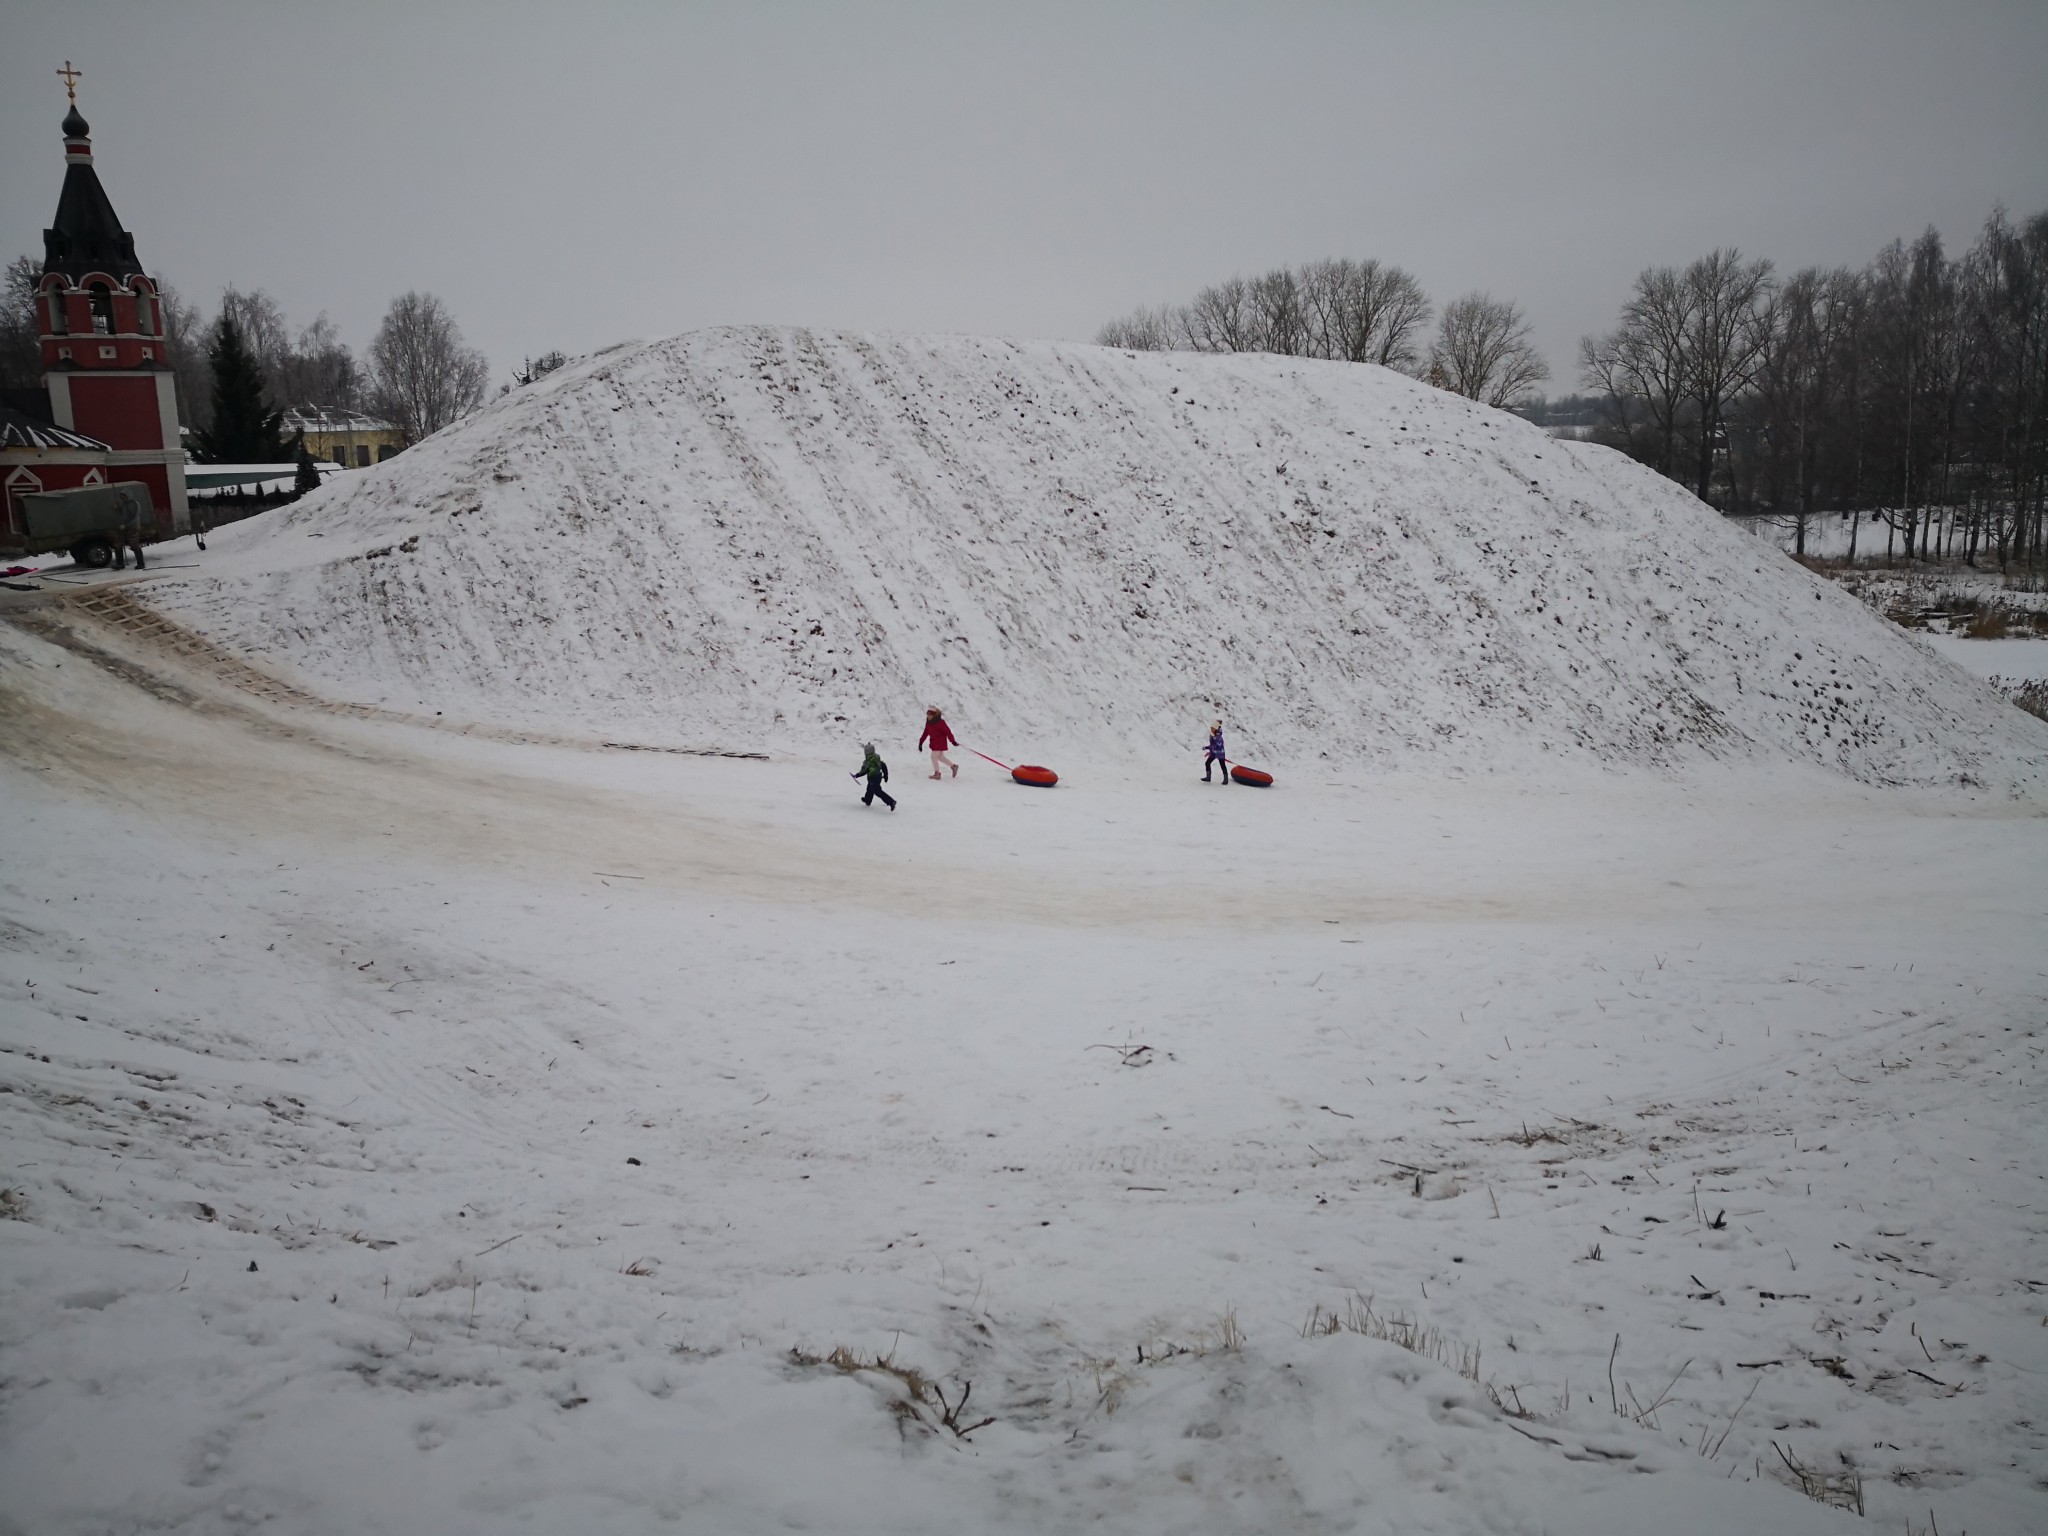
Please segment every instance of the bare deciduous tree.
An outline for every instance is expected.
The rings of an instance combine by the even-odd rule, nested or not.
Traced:
[[[1686,339],[1690,328],[1690,293],[1674,268],[1645,269],[1637,278],[1616,331],[1603,338],[1585,338],[1581,344],[1582,381],[1603,392],[1630,451],[1652,463],[1663,475],[1679,477],[1680,428],[1687,397]]]
[[[1716,457],[1723,447],[1728,405],[1748,388],[1771,335],[1771,263],[1747,262],[1732,247],[1703,257],[1681,272],[1669,267],[1647,269],[1638,276],[1615,333],[1581,342],[1582,381],[1602,391],[1630,448],[1673,479],[1687,471],[1702,500],[1710,494]]]
[[[1251,279],[1236,277],[1202,289],[1189,305],[1140,309],[1101,328],[1097,343],[1135,350],[1185,350],[1211,352],[1267,352],[1412,369],[1419,360],[1418,333],[1431,317],[1431,304],[1414,278],[1402,269],[1373,260],[1332,259],[1294,269],[1280,268]]]
[[[363,393],[363,374],[351,350],[342,341],[324,310],[310,325],[305,326],[281,361],[277,398],[287,404],[357,409]]]
[[[4,282],[4,294],[0,294],[0,388],[26,389],[35,387],[41,378],[41,366],[35,295],[43,264],[32,256],[23,255],[6,264]]]
[[[223,291],[219,314],[213,322],[217,327],[219,316],[231,317],[244,345],[257,364],[266,394],[277,404],[291,403],[285,388],[287,362],[292,348],[289,328],[279,304],[263,289],[243,291],[231,285]]]
[[[1432,371],[1440,371],[1443,388],[1493,407],[1504,408],[1525,398],[1533,387],[1549,376],[1549,369],[1530,340],[1530,326],[1515,303],[1475,291],[1446,305],[1430,356]]]
[[[1293,272],[1286,269],[1276,269],[1250,281],[1248,286],[1254,322],[1249,350],[1289,356],[1306,355],[1308,340],[1307,320],[1301,288]]]
[[[488,366],[481,353],[468,347],[447,307],[434,295],[410,291],[394,300],[369,350],[378,408],[393,419],[410,441],[418,441],[476,409],[486,397]]]
[[[1256,309],[1249,282],[1235,275],[1224,282],[1202,289],[1183,313],[1186,332],[1193,350],[1213,352],[1237,352],[1253,350],[1258,328]]]
[[[1336,259],[1313,263],[1302,270],[1301,283],[1310,336],[1309,355],[1336,360],[1373,363],[1402,370],[1413,369],[1422,359],[1417,337],[1433,310],[1418,282],[1403,269],[1373,260]]]
[[[1825,272],[1810,267],[1794,274],[1778,290],[1768,307],[1765,343],[1752,376],[1752,396],[1740,413],[1759,429],[1753,497],[1786,516],[1794,530],[1796,554],[1803,556],[1823,485],[1840,463],[1834,408],[1851,365],[1847,350],[1859,308],[1859,278],[1844,268]]]
[[[1970,457],[1986,471],[1985,484],[1972,490],[1966,556],[1974,564],[1981,541],[1993,548],[2002,569],[2015,554],[2028,559],[2037,570],[2048,565],[2048,212],[2036,213],[2016,228],[2002,207],[1994,209],[1967,261],[1969,324],[1975,336],[1965,388],[1966,441]]]
[[[1768,302],[1771,295],[1771,263],[1767,260],[1744,263],[1738,250],[1730,248],[1713,252],[1690,265],[1683,278],[1686,295],[1686,391],[1697,414],[1699,427],[1695,463],[1695,495],[1708,500],[1713,480],[1714,455],[1721,447],[1727,404],[1746,389],[1769,337]]]
[[[1097,333],[1096,340],[1099,345],[1137,351],[1189,350],[1190,345],[1179,308],[1163,305],[1156,308],[1140,308],[1128,316],[1108,323]]]
[[[1581,377],[1601,392],[1604,418],[1595,434],[1735,512],[1785,519],[1803,551],[1809,522],[1823,510],[1848,514],[1850,562],[1866,517],[1889,530],[1885,559],[1994,555],[2002,569],[2048,570],[2048,212],[2015,225],[2000,207],[1966,256],[1951,258],[1931,228],[1913,242],[1893,241],[1861,270],[1801,271],[1778,285],[1768,264],[1720,250],[1684,268],[1652,268],[1639,275],[1614,332],[1581,342]]]
[[[210,407],[211,377],[204,338],[211,327],[170,282],[159,275],[156,285],[166,350],[175,383],[181,423],[200,431],[211,425]]]

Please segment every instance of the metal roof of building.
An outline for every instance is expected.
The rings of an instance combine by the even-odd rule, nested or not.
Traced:
[[[27,449],[39,451],[57,449],[112,452],[109,445],[96,439],[36,418],[10,406],[0,405],[0,449]]]
[[[398,430],[394,423],[357,411],[310,405],[287,408],[282,414],[282,425],[286,431],[320,432],[390,432]]]

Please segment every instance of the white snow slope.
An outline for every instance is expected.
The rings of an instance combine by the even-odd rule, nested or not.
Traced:
[[[1061,765],[1182,754],[1220,711],[1242,756],[1281,768],[1313,756],[1435,771],[1530,766],[1574,756],[1632,765],[1747,758],[1822,764],[1870,783],[1973,784],[2027,794],[2048,781],[2048,731],[1660,477],[1606,450],[1552,440],[1530,425],[1376,368],[1253,356],[1136,355],[1087,346],[743,328],[616,348],[519,391],[392,462],[220,536],[205,573],[156,584],[147,595],[188,625],[334,694],[408,710],[726,749],[814,750],[870,735],[908,742],[927,702],[940,701],[971,746]]]

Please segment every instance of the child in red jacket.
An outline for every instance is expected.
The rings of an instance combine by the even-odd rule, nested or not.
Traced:
[[[958,766],[945,754],[958,741],[937,707],[930,707],[927,712],[926,722],[918,744],[920,750],[929,743],[933,767],[930,777],[935,780],[942,778],[940,771],[941,766],[950,768],[952,776],[957,777]]]

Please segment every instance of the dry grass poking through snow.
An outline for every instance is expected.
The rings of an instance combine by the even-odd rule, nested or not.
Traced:
[[[1480,1346],[1468,1345],[1411,1316],[1380,1314],[1374,1307],[1372,1297],[1351,1296],[1340,1312],[1316,1304],[1301,1329],[1304,1339],[1349,1333],[1390,1343],[1447,1368],[1474,1384],[1483,1385],[1490,1402],[1508,1418],[1529,1421],[1543,1416],[1523,1405],[1513,1385],[1505,1398],[1490,1382],[1480,1383]],[[1779,1476],[1819,1503],[1863,1515],[1863,1478],[1850,1467],[1831,1472],[1807,1465],[1791,1449],[1771,1442],[1785,1469]],[[1647,1406],[1638,1401],[1630,1385],[1615,1386],[1612,1365],[1622,1342],[1617,1334],[1608,1366],[1612,1413],[1647,1428],[1658,1429],[1656,1416],[1687,1369],[1685,1365]],[[1715,1441],[1703,1434],[1697,1448],[1703,1456],[1716,1460],[1731,1428],[1750,1398],[1745,1397]]]
[[[790,1360],[803,1367],[829,1369],[845,1374],[885,1378],[901,1390],[901,1396],[893,1396],[890,1407],[900,1421],[935,1432],[943,1428],[960,1440],[968,1440],[974,1432],[995,1422],[993,1415],[970,1423],[965,1416],[972,1389],[971,1381],[961,1382],[957,1399],[949,1398],[943,1384],[911,1366],[897,1364],[892,1353],[865,1357],[841,1344],[822,1356],[792,1346]]]
[[[2003,693],[2017,708],[2048,722],[2048,680],[2035,679],[2015,681],[1993,676],[1989,681],[1990,686]]]
[[[1827,1506],[1864,1515],[1863,1480],[1860,1474],[1852,1470],[1829,1473],[1806,1465],[1785,1448],[1772,1441],[1772,1447],[1784,1465],[1789,1481],[1812,1500]]]
[[[1480,1348],[1453,1339],[1411,1317],[1382,1315],[1375,1311],[1372,1297],[1352,1296],[1341,1313],[1315,1305],[1301,1331],[1304,1338],[1348,1332],[1391,1343],[1448,1368],[1475,1384],[1479,1383]]]
[[[1127,1394],[1140,1381],[1139,1368],[1152,1368],[1182,1359],[1202,1359],[1218,1353],[1241,1354],[1247,1341],[1232,1307],[1185,1340],[1169,1337],[1163,1325],[1136,1345],[1134,1360],[1083,1356],[1080,1367],[1092,1377],[1096,1406],[1107,1416],[1114,1415]]]

